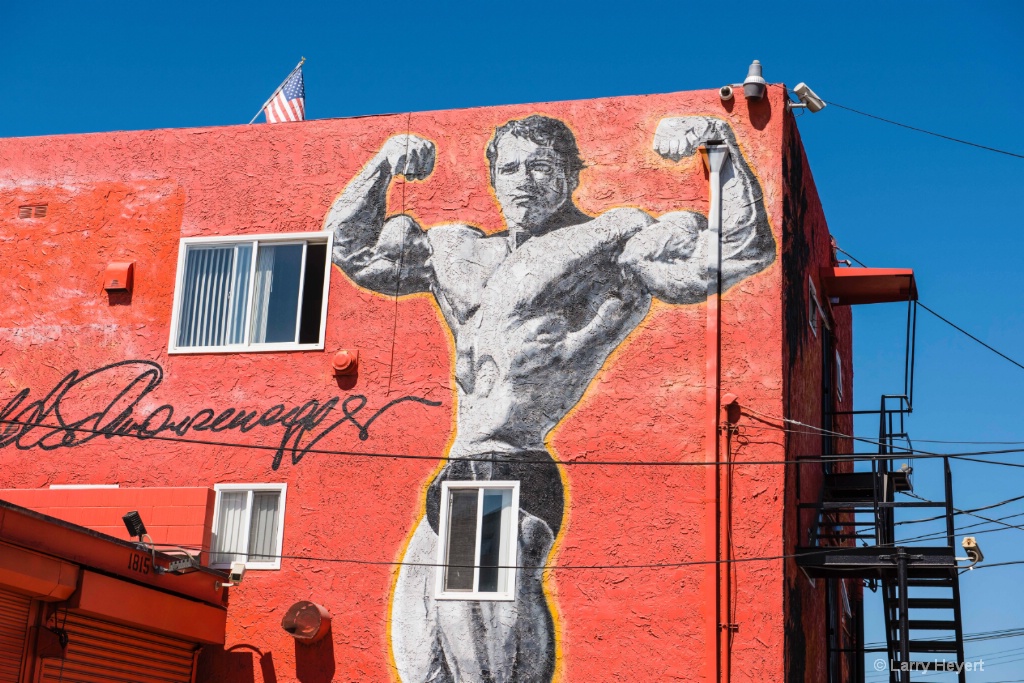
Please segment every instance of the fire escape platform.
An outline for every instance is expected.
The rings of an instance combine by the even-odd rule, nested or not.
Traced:
[[[898,569],[896,548],[870,546],[866,547],[804,547],[796,549],[796,563],[810,578],[855,578],[896,579]],[[943,547],[905,547],[908,573],[914,579],[946,579],[958,571],[953,548]]]
[[[919,299],[913,269],[830,267],[820,268],[820,278],[826,294],[834,305],[850,305],[914,301]]]

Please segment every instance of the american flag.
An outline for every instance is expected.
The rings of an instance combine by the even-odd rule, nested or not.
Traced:
[[[267,105],[264,110],[267,122],[274,123],[289,121],[302,121],[306,118],[304,114],[305,98],[304,84],[301,66],[291,74],[275,97]]]

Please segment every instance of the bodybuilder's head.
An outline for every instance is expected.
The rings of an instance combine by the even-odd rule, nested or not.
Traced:
[[[572,194],[578,184],[580,171],[583,165],[573,133],[563,122],[549,117],[534,115],[523,119],[513,120],[497,128],[486,150],[486,156],[489,162],[491,183],[508,225],[529,229],[544,226],[548,219],[570,202]]]

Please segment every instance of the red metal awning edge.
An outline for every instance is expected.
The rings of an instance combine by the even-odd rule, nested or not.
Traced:
[[[833,305],[846,305],[914,301],[919,299],[913,269],[880,268],[824,267],[819,272],[822,288]]]

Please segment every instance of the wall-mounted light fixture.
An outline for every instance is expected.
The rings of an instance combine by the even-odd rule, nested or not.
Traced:
[[[298,642],[307,643],[313,643],[323,638],[330,630],[332,618],[329,612],[323,606],[304,600],[295,603],[287,611],[282,620],[282,628]]]
[[[123,521],[129,534],[138,538],[140,542],[143,542],[143,538],[147,533],[145,526],[138,511],[131,511],[122,516]]]
[[[743,83],[744,94],[747,99],[759,100],[764,97],[766,89],[766,82],[762,75],[762,66],[759,60],[754,60],[749,68],[747,76]]]

